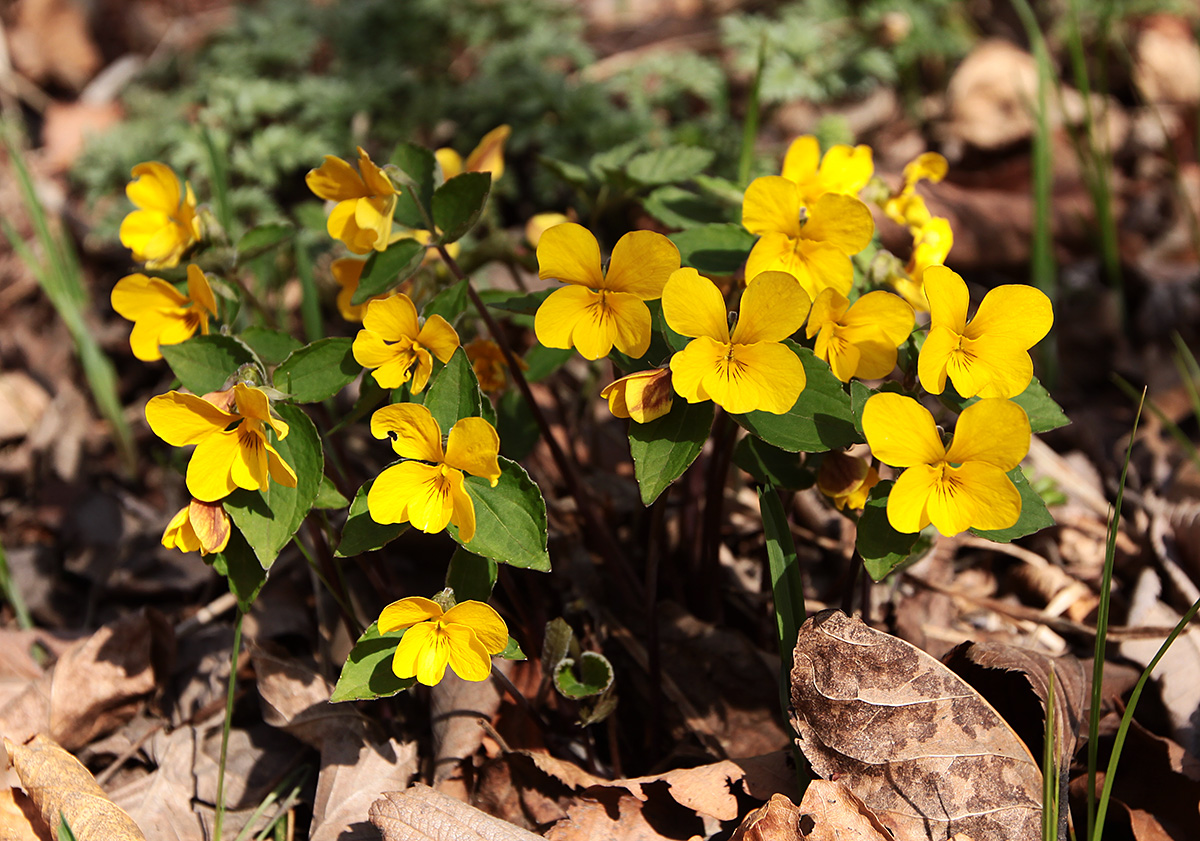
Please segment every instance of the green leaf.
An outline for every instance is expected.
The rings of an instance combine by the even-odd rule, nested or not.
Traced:
[[[746,436],[739,441],[734,450],[733,459],[736,465],[751,475],[758,482],[792,490],[802,490],[812,486],[815,480],[813,472],[802,465],[800,454],[780,449],[754,436]]]
[[[497,421],[495,426],[500,437],[500,448],[503,455],[515,461],[521,461],[530,453],[540,438],[540,430],[527,403],[520,393],[513,388],[503,393],[496,409]]]
[[[333,396],[355,379],[363,370],[352,354],[352,339],[344,337],[332,337],[318,340],[293,352],[279,366],[274,373],[273,386],[298,403],[320,402]]]
[[[641,424],[631,421],[629,431],[630,449],[643,504],[648,506],[672,483],[681,476],[700,454],[713,423],[714,405],[707,401],[691,404],[676,396],[670,411],[665,415],[649,423]]]
[[[424,230],[428,227],[425,218],[420,212],[414,198],[418,198],[422,206],[428,211],[430,207],[433,193],[434,175],[437,166],[435,157],[431,151],[416,144],[402,142],[397,145],[389,162],[396,166],[416,183],[415,196],[413,188],[405,188],[401,190],[393,217],[397,223],[409,228]]]
[[[378,550],[399,536],[410,527],[408,523],[392,524],[379,524],[370,515],[367,503],[367,496],[374,479],[364,483],[357,492],[350,506],[347,521],[343,527],[341,537],[335,553],[336,557],[353,557],[366,552]]]
[[[297,474],[297,488],[288,488],[271,480],[266,492],[237,489],[226,499],[225,508],[250,545],[263,568],[268,569],[296,532],[312,507],[323,476],[324,462],[321,441],[315,427],[305,412],[296,406],[281,405],[276,408],[279,415],[289,426],[289,435],[274,444],[280,455]]]
[[[248,345],[264,364],[271,366],[280,364],[289,354],[302,347],[303,343],[287,333],[258,326],[251,326],[240,332],[239,338]]]
[[[575,662],[572,658],[565,658],[560,661],[554,673],[554,683],[557,690],[565,697],[572,699],[579,699],[601,694],[611,688],[614,677],[614,672],[611,664],[605,656],[597,652],[585,651],[580,655],[578,665],[578,675],[574,672]]]
[[[452,588],[456,602],[471,600],[487,602],[490,597],[497,578],[498,566],[494,560],[476,555],[459,547],[451,558],[446,575],[446,586]]]
[[[507,646],[497,656],[507,660],[521,661],[528,660],[519,644],[513,637],[509,636]]]
[[[409,238],[397,241],[382,252],[373,252],[367,260],[360,277],[359,284],[351,299],[351,305],[361,305],[371,298],[384,293],[408,278],[420,268],[426,249],[417,240]]]
[[[313,509],[338,510],[348,507],[349,501],[340,492],[328,476],[322,476],[313,505]]]
[[[574,187],[583,190],[591,186],[593,182],[592,176],[582,167],[566,161],[547,156],[541,155],[537,159],[544,167],[561,180]]]
[[[522,295],[509,297],[503,300],[489,303],[492,308],[521,315],[533,316],[541,305],[560,286]]]
[[[646,212],[667,226],[678,228],[690,228],[706,224],[729,222],[727,208],[711,200],[676,186],[670,185],[657,188],[645,198],[642,203]]]
[[[873,488],[858,522],[856,547],[864,562],[865,569],[874,581],[881,581],[903,564],[924,554],[930,543],[929,538],[923,538],[921,533],[901,533],[894,529],[888,520],[886,510],[888,496],[894,484],[892,481],[882,481]]]
[[[238,241],[236,250],[239,263],[256,258],[281,244],[291,238],[295,232],[294,226],[276,223],[258,226],[246,232]]]
[[[331,703],[362,700],[371,700],[395,695],[417,683],[415,678],[400,679],[392,671],[392,661],[397,647],[406,629],[380,634],[376,621],[367,628],[351,650],[330,698]]]
[[[186,389],[198,395],[220,390],[231,376],[243,365],[256,363],[256,358],[250,348],[234,337],[213,334],[195,336],[182,343],[170,345],[161,345],[160,349],[175,375]]]
[[[973,528],[969,530],[978,536],[997,543],[1008,543],[1055,524],[1055,520],[1048,510],[1044,501],[1028,481],[1021,467],[1017,466],[1006,474],[1016,486],[1021,498],[1022,507],[1019,519],[1012,527],[1000,530],[982,530]]]
[[[462,347],[458,347],[450,360],[432,381],[424,401],[445,436],[458,420],[465,417],[478,417],[481,413],[481,401],[482,397],[474,371]]]
[[[602,181],[607,180],[609,175],[622,169],[630,159],[642,146],[642,142],[638,140],[633,140],[594,154],[588,164],[588,168],[592,174]]]
[[[685,181],[700,173],[709,166],[715,157],[715,153],[709,149],[691,146],[671,146],[665,148],[642,153],[630,159],[626,167],[626,173],[632,180],[646,186],[672,184]]]
[[[538,344],[531,347],[524,359],[529,368],[524,372],[527,382],[532,383],[539,382],[547,378],[555,372],[574,356],[575,352],[573,348],[564,349],[556,348],[549,348]]]
[[[741,426],[770,444],[791,452],[818,452],[845,447],[861,440],[854,426],[850,399],[844,390],[843,384],[834,376],[827,365],[813,354],[811,350],[803,348],[788,340],[784,342],[800,359],[805,369],[806,385],[792,409],[782,416],[760,411],[730,416]]]
[[[232,529],[229,541],[224,551],[213,555],[210,560],[214,570],[226,578],[231,592],[237,598],[240,609],[247,613],[266,581],[268,574],[241,533],[236,529]]]
[[[1024,409],[1029,419],[1032,433],[1037,434],[1056,429],[1069,424],[1070,420],[1035,376],[1024,391],[1011,399]],[[959,413],[968,406],[978,402],[979,397],[965,398],[960,396],[948,380],[945,391],[938,397],[943,404]]]
[[[541,664],[544,673],[552,673],[557,670],[558,665],[568,654],[574,641],[574,634],[568,623],[561,617],[555,617],[546,624],[541,657]]]
[[[429,319],[433,315],[439,315],[452,325],[465,311],[468,305],[467,285],[468,281],[464,279],[445,288],[425,305],[422,314],[425,319]]]
[[[791,532],[787,516],[777,491],[770,484],[759,488],[758,495],[768,558],[774,604],[780,658],[780,698],[783,710],[788,707],[792,653],[799,628],[805,622],[806,610],[802,580],[794,539]]]
[[[680,250],[682,265],[693,267],[702,272],[718,274],[733,274],[744,264],[757,238],[740,225],[731,223],[720,223],[700,226],[668,235]]]
[[[545,503],[540,491],[520,465],[500,456],[501,475],[495,488],[491,487],[486,479],[467,475],[465,486],[474,504],[477,531],[470,542],[463,542],[459,536],[458,527],[451,523],[447,528],[448,534],[470,552],[521,568],[549,571],[551,567],[547,546],[547,525]]]
[[[744,200],[744,191],[735,183],[724,178],[700,174],[692,178],[696,185],[705,193],[720,201],[727,206],[738,209],[739,213]]]
[[[432,217],[437,228],[441,232],[438,241],[443,244],[453,243],[466,234],[477,222],[487,201],[491,184],[491,174],[484,172],[466,172],[448,180],[434,192],[432,206]]]

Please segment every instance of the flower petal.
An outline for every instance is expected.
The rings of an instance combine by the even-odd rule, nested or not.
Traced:
[[[271,416],[269,398],[262,389],[239,382],[234,385],[234,400],[239,414],[245,417],[261,421],[271,426],[280,439],[286,438],[289,432],[289,428],[286,422]]]
[[[941,469],[927,464],[915,464],[907,469],[898,477],[889,494],[887,504],[888,521],[894,529],[902,533],[917,533],[931,521],[927,509],[941,476]]]
[[[676,392],[690,404],[712,399],[704,389],[703,382],[706,376],[720,365],[730,351],[730,344],[715,341],[705,335],[693,340],[681,351],[674,354],[669,362],[672,375],[672,384]]]
[[[126,185],[126,195],[139,209],[153,210],[172,215],[176,213],[181,202],[181,183],[171,168],[157,161],[138,163],[132,169],[133,180]]]
[[[900,297],[885,291],[876,291],[860,296],[845,314],[841,323],[850,328],[869,326],[877,328],[895,347],[904,342],[911,334],[915,321],[913,308]]]
[[[440,475],[440,468],[413,461],[405,461],[386,468],[376,478],[368,492],[368,508],[371,518],[378,524],[396,524],[410,521],[410,506],[414,500],[421,500],[428,495],[428,486]]]
[[[428,598],[413,596],[394,601],[383,609],[378,620],[378,629],[380,633],[389,633],[412,626],[425,621],[442,617],[444,611],[437,603]]]
[[[233,464],[241,457],[238,433],[236,429],[207,436],[197,446],[188,465],[186,476],[186,485],[192,496],[204,502],[213,502],[222,499],[238,487],[232,477]]]
[[[882,336],[877,330],[871,329],[873,336],[862,335],[869,328],[861,328],[857,331],[842,329],[842,337],[846,342],[848,348],[852,348],[857,359],[854,363],[852,376],[863,380],[882,379],[892,372],[897,362],[897,346]]]
[[[862,418],[862,427],[868,443],[876,458],[894,467],[909,467],[915,465],[939,463],[944,460],[945,451],[937,432],[932,415],[913,398],[883,391],[871,396],[864,407]]]
[[[809,313],[811,300],[796,277],[784,272],[766,272],[752,278],[742,296],[737,323],[731,337],[732,343],[746,345],[762,342],[780,342],[800,329]]]
[[[157,436],[173,446],[182,446],[197,444],[209,436],[220,432],[237,418],[195,395],[172,391],[164,395],[159,395],[148,401],[145,412],[148,423]]]
[[[244,422],[237,427],[238,439],[237,457],[232,461],[230,472],[231,479],[238,487],[248,490],[258,490],[268,487],[269,470],[265,436],[262,432],[253,428],[250,424]]]
[[[456,675],[463,680],[476,682],[485,680],[491,673],[491,660],[487,651],[471,628],[461,625],[445,625],[442,632],[446,637],[449,664]]]
[[[813,180],[817,175],[821,157],[819,142],[815,136],[809,135],[803,135],[794,139],[786,152],[782,169],[782,177],[797,183],[803,183]]]
[[[433,635],[437,633],[434,624],[430,622],[422,622],[409,627],[404,633],[399,642],[391,664],[394,675],[403,679],[414,678],[417,674],[417,664],[424,651],[430,645]]]
[[[355,220],[358,199],[348,199],[335,205],[327,219],[327,231],[330,236],[346,244],[353,253],[364,254],[371,251],[376,236],[374,232],[364,231],[360,228]]]
[[[929,498],[928,505],[929,518],[944,536],[952,536],[972,527],[990,530],[1007,528],[1015,524],[1019,518],[1021,509],[1020,495],[1013,483],[1000,468],[980,462],[969,462],[958,468],[946,467],[946,475]]]
[[[804,239],[827,243],[846,255],[856,254],[869,244],[874,233],[874,222],[869,208],[860,200],[852,196],[835,193],[824,193],[809,208],[809,217],[798,235]]]
[[[821,162],[819,184],[825,191],[837,193],[856,194],[866,186],[874,173],[872,149],[864,144],[853,147],[838,143],[827,150]]]
[[[1027,351],[1047,335],[1053,323],[1053,312],[1050,300],[1043,292],[1029,285],[1010,284],[997,287],[988,292],[963,334],[970,338],[986,337],[990,340],[1010,344],[1014,350]]]
[[[959,392],[964,396],[974,396],[997,398],[1013,398],[1023,392],[1031,382],[1033,375],[1033,363],[1028,352],[1015,349],[1011,343],[1003,340],[993,340],[989,337],[982,337],[972,342],[970,339],[963,341],[975,355],[971,367],[971,393]],[[958,373],[952,365],[949,372],[957,390],[959,384]]]
[[[189,517],[189,507],[185,506],[172,517],[161,538],[161,544],[168,549],[177,549],[182,552],[198,551],[200,547],[200,541],[191,525]]]
[[[111,294],[111,304],[114,310],[125,319],[135,321],[147,314],[166,308],[180,308],[187,302],[187,298],[172,285],[158,278],[152,278],[140,273],[136,273],[120,279],[115,285]]]
[[[931,327],[926,339],[921,348],[918,359],[918,375],[922,387],[931,394],[941,394],[944,390],[950,362],[958,353],[959,337],[948,327]]]
[[[371,195],[367,185],[350,164],[336,156],[327,155],[320,167],[309,171],[305,179],[310,190],[319,197],[326,200],[341,202]]]
[[[443,629],[432,623],[430,627],[434,629],[427,642],[419,654],[416,663],[416,675],[418,682],[430,686],[435,686],[443,679],[449,658],[450,649],[449,640]]]
[[[362,179],[372,196],[379,197],[396,195],[396,191],[390,180],[380,167],[373,163],[366,151],[361,147],[357,147],[359,157],[358,164]]]
[[[595,289],[601,288],[603,283],[599,245],[595,237],[584,227],[575,223],[565,223],[548,229],[541,235],[536,251],[539,267],[539,279],[554,279]],[[554,347],[569,347],[569,345],[550,345]]]
[[[162,358],[159,344],[174,344],[187,339],[194,333],[194,328],[189,329],[186,321],[185,310],[178,309],[171,311],[150,312],[142,315],[135,323],[130,336],[130,347],[135,357],[142,361],[155,361]]]
[[[389,344],[379,334],[363,329],[358,332],[352,344],[352,353],[356,361],[366,369],[381,369],[390,363],[398,362],[399,366],[395,371],[389,370],[386,375],[387,383],[380,379],[379,371],[376,371],[376,378],[384,388],[397,388],[408,379],[409,371],[415,359],[409,341],[405,340]],[[398,381],[393,382],[393,375],[399,375]]]
[[[492,487],[495,487],[501,473],[497,458],[500,441],[497,432],[487,420],[477,417],[460,418],[454,425],[448,435],[444,461],[447,465],[488,480]]]
[[[931,317],[931,330],[940,327],[944,327],[959,335],[963,335],[966,328],[969,297],[967,287],[961,276],[944,266],[929,266],[925,271],[921,282],[928,300]]]
[[[753,344],[734,344],[732,358],[722,360],[704,376],[702,387],[711,399],[730,413],[740,414],[752,411],[764,411],[776,414],[786,414],[795,404],[806,384],[806,374],[798,356],[783,344],[771,342],[760,342]]]
[[[638,423],[647,423],[668,413],[671,409],[673,393],[670,370],[659,368],[634,373],[614,381],[601,390],[600,396],[608,400],[610,410],[616,417],[631,418]]]
[[[448,180],[462,173],[463,171],[463,158],[457,151],[452,148],[446,147],[435,150],[434,155],[442,174],[443,180]]]
[[[204,272],[194,264],[189,264],[187,268],[187,281],[188,297],[196,304],[211,316],[216,317],[217,313],[217,304],[210,285]]]
[[[1030,422],[1023,408],[1010,400],[990,398],[981,400],[964,409],[958,420],[953,440],[946,456],[947,461],[954,463],[981,462],[990,464],[1006,472],[1017,466],[1028,452],[1031,440]]]
[[[447,363],[460,345],[459,335],[446,319],[439,315],[435,314],[429,317],[421,327],[416,336],[417,343],[428,349],[442,362]]]
[[[946,158],[937,152],[924,152],[905,166],[903,172],[906,187],[910,187],[923,179],[935,183],[941,181],[948,172],[948,163]]]
[[[440,427],[428,408],[420,404],[402,403],[383,407],[372,415],[370,426],[372,435],[378,439],[391,438],[394,451],[402,457],[441,464],[443,458]]]
[[[473,500],[466,488],[464,478],[461,472],[457,470],[450,470],[448,478],[449,484],[449,498],[451,509],[450,520],[459,530],[459,538],[463,543],[468,543],[474,538],[476,527],[476,520]]]
[[[297,486],[297,475],[294,470],[274,447],[268,441],[266,448],[268,463],[268,471],[271,478],[279,484],[285,487],[293,488]]]
[[[724,299],[714,283],[701,275],[693,268],[680,268],[672,273],[662,293],[663,313],[667,323],[674,331],[688,337],[695,338],[703,336],[721,343],[729,343],[728,316]]]
[[[432,358],[430,354],[424,347],[414,346],[412,352],[415,357],[416,363],[412,373],[412,382],[411,389],[413,394],[418,394],[424,390],[432,372]]]
[[[649,231],[633,231],[622,236],[614,246],[602,288],[614,291],[630,293],[643,300],[650,300],[659,298],[668,279],[680,266],[680,255],[676,246],[664,235]]]
[[[806,330],[807,337],[811,338],[819,333],[827,323],[839,323],[850,305],[849,300],[835,289],[828,288],[821,291],[813,301]]]
[[[509,633],[506,625],[496,610],[486,603],[475,600],[468,600],[459,603],[445,614],[444,622],[449,625],[457,624],[470,628],[489,654],[496,654],[507,648]]]
[[[750,232],[755,234],[780,233],[793,238],[801,235],[800,217],[801,200],[799,189],[793,181],[781,176],[763,176],[752,181],[744,195],[742,210],[742,224]]]
[[[488,132],[468,155],[465,166],[466,170],[472,172],[489,172],[492,176],[493,183],[503,175],[504,169],[504,146],[511,134],[511,127],[505,123]]]

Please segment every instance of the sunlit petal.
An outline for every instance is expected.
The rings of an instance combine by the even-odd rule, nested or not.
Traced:
[[[126,196],[140,209],[159,211],[166,214],[175,214],[181,202],[181,183],[171,168],[157,161],[138,163],[132,169],[133,180],[126,185]]]
[[[940,479],[942,469],[925,464],[916,464],[903,472],[897,479],[888,496],[887,509],[888,519],[893,528],[902,533],[917,533],[930,522],[928,506]]]
[[[787,150],[782,167],[782,177],[797,183],[802,183],[810,181],[816,177],[821,158],[819,142],[815,136],[809,135],[804,135],[794,139]]]
[[[350,199],[354,199],[371,195],[368,186],[350,164],[343,160],[334,156],[327,155],[319,168],[310,170],[305,179],[306,183],[311,191],[322,199],[341,202]]]
[[[449,665],[457,676],[464,680],[476,682],[484,680],[489,676],[491,669],[491,660],[487,651],[472,629],[463,625],[445,625],[443,631],[448,640],[447,645]]]
[[[1047,335],[1053,323],[1053,312],[1050,300],[1043,292],[1031,286],[1014,284],[996,287],[987,293],[974,316],[963,332],[969,338],[987,337],[991,341],[1008,344],[1015,350],[1026,351]]]
[[[716,370],[730,352],[730,345],[718,342],[706,336],[702,336],[693,340],[681,351],[674,354],[669,362],[672,375],[672,384],[676,392],[688,402],[693,403],[711,399],[710,395],[703,389],[703,380],[711,372]]]
[[[406,461],[384,469],[374,481],[368,492],[368,509],[372,519],[379,524],[396,524],[410,521],[410,504],[415,500],[421,500],[427,495],[429,486],[440,474],[440,467],[428,465],[413,461]]]
[[[965,283],[959,275],[944,266],[930,266],[924,273],[922,282],[929,304],[931,316],[931,329],[944,327],[960,335],[964,334],[969,303],[969,294]]]
[[[449,625],[458,624],[470,627],[489,654],[496,654],[505,649],[508,643],[508,628],[498,613],[488,604],[475,600],[468,600],[459,603],[445,614],[444,622]]]
[[[721,360],[703,379],[702,388],[714,402],[734,415],[757,410],[783,415],[794,406],[806,384],[806,375],[802,364],[796,354],[784,345],[772,341],[746,345],[734,344],[732,358]]]
[[[762,235],[773,232],[792,237],[801,236],[800,213],[801,203],[799,191],[796,184],[782,176],[763,176],[752,181],[744,195],[742,211],[742,225],[752,233]]]
[[[196,264],[190,264],[187,268],[187,279],[188,297],[214,318],[217,314],[217,307],[215,297],[205,274]]]
[[[456,331],[442,316],[435,314],[429,317],[422,326],[417,336],[418,343],[427,348],[443,363],[447,363],[460,344],[460,339]]]
[[[928,509],[931,520],[942,534],[950,536],[970,528],[993,530],[1011,527],[1019,519],[1022,506],[1019,491],[1001,468],[981,462],[970,462],[958,468],[947,468],[943,479],[929,500]]]
[[[372,435],[378,439],[391,438],[395,452],[401,457],[439,463],[443,460],[440,428],[428,408],[420,404],[402,403],[384,407],[373,413],[370,425]]]
[[[644,301],[659,298],[668,279],[680,266],[680,256],[677,247],[664,235],[649,231],[633,231],[622,236],[614,247],[603,285],[605,289],[633,294]]]
[[[856,254],[869,244],[874,232],[874,221],[869,208],[860,200],[855,197],[838,193],[824,193],[809,209],[809,218],[798,235],[804,239],[826,243],[846,255]]]
[[[599,245],[595,237],[584,227],[575,223],[565,223],[546,230],[541,236],[536,250],[539,267],[539,279],[554,279],[595,289],[601,288],[603,283]],[[565,347],[568,345],[551,345],[555,347]]]
[[[172,285],[158,278],[152,278],[138,272],[120,279],[114,287],[111,296],[111,303],[114,310],[123,317],[132,321],[136,321],[146,315],[165,308],[180,308],[187,302],[187,297],[182,294]]]
[[[382,338],[390,342],[396,342],[403,338],[415,341],[420,331],[416,308],[409,296],[399,293],[384,299],[370,302],[364,311],[363,328],[377,334]]]
[[[872,151],[869,146],[863,145],[852,147],[842,144],[837,144],[828,149],[821,161],[819,183],[824,190],[837,193],[856,194],[866,186],[874,173]]]
[[[535,334],[540,344],[547,347],[565,349],[573,347],[572,336],[578,323],[588,318],[588,311],[599,299],[599,294],[581,286],[569,286],[553,291],[540,306],[535,315]]]
[[[694,268],[680,268],[672,273],[662,293],[663,313],[667,323],[676,333],[692,338],[704,336],[715,341],[725,343],[729,342],[728,315],[724,299],[714,283],[701,275]]]
[[[951,445],[946,456],[947,460],[954,463],[979,462],[990,464],[1004,471],[1012,470],[1028,453],[1031,439],[1030,423],[1024,410],[1017,404],[1009,400],[991,398],[981,400],[965,408],[959,418]]]
[[[459,539],[468,544],[475,536],[476,524],[474,502],[466,488],[464,478],[461,472],[456,470],[450,470],[447,479],[449,483],[450,521],[459,528]]]
[[[454,425],[448,435],[444,460],[446,464],[488,480],[494,488],[501,473],[497,458],[500,441],[495,429],[486,419],[475,417],[460,418]]]
[[[887,392],[871,395],[864,408],[862,418],[863,431],[875,457],[894,467],[903,467],[940,462],[944,458],[945,452],[931,414],[915,400],[909,397]]]
[[[504,171],[504,146],[511,134],[511,126],[503,124],[488,132],[468,156],[465,165],[466,171],[475,172],[489,172],[494,182],[502,176]]]
[[[265,443],[267,455],[269,475],[274,481],[283,486],[293,488],[297,486],[297,475],[294,470],[270,443]]]
[[[431,623],[429,627],[435,628],[417,657],[416,666],[416,675],[418,682],[430,686],[435,686],[443,679],[450,652],[449,640],[444,629],[436,623]],[[425,627],[423,624],[413,628]]]
[[[860,296],[845,314],[841,321],[848,329],[868,325],[877,329],[896,347],[911,335],[915,320],[913,308],[899,296],[883,291],[876,291]]]
[[[807,324],[806,334],[809,339],[818,334],[827,323],[839,323],[843,315],[850,306],[849,300],[835,289],[828,288],[823,290],[813,301]]]
[[[811,300],[796,277],[784,272],[768,272],[752,277],[742,296],[737,323],[730,340],[735,344],[751,344],[759,342],[780,342],[800,329],[809,313]]]
[[[952,330],[946,327],[931,327],[918,358],[918,376],[923,389],[932,394],[941,394],[945,389],[948,367],[953,356],[958,352],[959,338]]]
[[[192,496],[204,502],[214,502],[225,497],[238,487],[231,475],[234,464],[241,456],[237,429],[209,435],[201,441],[194,452],[187,468],[186,485]]]
[[[440,618],[443,614],[443,610],[436,602],[427,598],[414,596],[405,598],[391,603],[381,611],[378,621],[378,629],[380,633],[388,633],[415,625],[421,622]]]
[[[222,430],[235,420],[236,416],[222,411],[212,404],[195,395],[173,391],[151,398],[146,407],[146,418],[152,430],[162,439],[173,446],[184,446],[198,443],[207,437]]]
[[[422,622],[410,626],[399,641],[392,663],[393,673],[398,677],[405,679],[416,677],[418,673],[418,663],[427,648],[431,646],[438,633],[434,622]]]

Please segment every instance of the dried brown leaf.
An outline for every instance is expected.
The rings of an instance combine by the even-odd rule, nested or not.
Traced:
[[[262,703],[264,722],[283,730],[319,750],[329,736],[348,734],[362,738],[366,736],[369,725],[366,717],[351,705],[330,705],[329,700],[333,686],[315,671],[294,659],[276,654],[256,644],[250,650],[257,679],[256,683]]]
[[[979,693],[926,653],[833,609],[812,616],[799,631],[791,677],[792,722],[800,736],[798,743],[819,775],[844,781],[899,839],[947,838],[961,831],[978,838],[1004,838],[1010,841],[1037,841],[1041,836],[1041,772],[1023,743]]]
[[[348,734],[326,739],[321,755],[321,769],[317,784],[309,841],[374,841],[379,838],[379,831],[366,820],[372,804],[387,790],[403,789],[418,771],[418,756],[415,743],[403,743],[393,740],[381,743],[363,742],[360,737]]]
[[[53,836],[30,798],[19,788],[10,788],[0,792],[0,841],[53,841]]]
[[[440,793],[425,785],[417,784],[402,792],[389,792],[370,806],[370,821],[380,830],[385,841],[445,841],[450,838],[459,841],[539,841],[542,837],[488,815],[480,810]]]
[[[468,791],[459,773],[463,760],[473,755],[482,744],[484,732],[480,725],[481,720],[490,722],[499,710],[501,697],[493,681],[466,681],[449,672],[444,679],[431,690],[431,716],[434,751],[433,785],[440,791],[466,799]]]
[[[159,733],[149,743],[148,752],[157,765],[154,771],[113,792],[112,798],[154,841],[206,841],[203,821],[193,804],[196,798],[195,759],[199,731],[189,727],[180,727],[169,734]]]
[[[892,841],[892,834],[869,807],[846,786],[840,782],[814,780],[810,784],[799,807],[802,816],[811,816],[813,827],[804,837],[813,841]]]
[[[784,795],[773,795],[767,803],[747,814],[731,837],[729,841],[803,841],[806,837],[801,830],[801,808]],[[822,781],[812,781],[810,788],[817,783]]]
[[[662,834],[654,827],[661,826],[678,829],[678,822],[651,821],[644,812],[647,808],[645,803],[627,793],[608,790],[601,799],[582,798],[568,808],[568,816],[549,829],[544,837],[550,841],[672,841],[690,836],[684,829],[667,836]],[[697,822],[696,830],[702,830],[702,825]]]
[[[109,841],[145,841],[145,836],[129,816],[108,798],[87,769],[71,754],[48,737],[37,735],[28,744],[15,745],[5,739],[5,747],[25,789],[48,826],[57,827],[61,817],[66,819],[78,839],[103,838]]]

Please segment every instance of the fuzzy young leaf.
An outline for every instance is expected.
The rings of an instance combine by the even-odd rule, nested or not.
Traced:
[[[303,343],[286,333],[279,331],[257,326],[251,326],[240,332],[239,338],[248,345],[264,364],[270,366],[278,365],[286,359],[288,355],[302,347]]]
[[[279,365],[274,374],[274,387],[290,396],[294,402],[301,403],[320,402],[333,396],[356,378],[362,369],[352,354],[352,339],[343,337],[333,337],[318,340],[293,352]]]
[[[398,198],[394,218],[397,223],[406,227],[416,229],[425,229],[427,224],[417,205],[417,199],[428,212],[433,194],[434,174],[437,166],[435,157],[431,151],[423,147],[402,141],[394,151],[389,162],[402,170],[417,186],[403,188]]]
[[[467,475],[465,486],[474,504],[477,530],[471,541],[465,543],[460,539],[457,526],[451,524],[446,528],[449,534],[470,552],[518,567],[548,572],[551,568],[547,545],[547,524],[545,503],[540,491],[520,465],[502,457],[498,460],[502,471],[497,486],[492,488],[486,479]]]
[[[464,279],[445,288],[426,304],[422,313],[423,318],[428,319],[433,315],[439,315],[452,324],[462,315],[468,306],[467,281]]]
[[[671,146],[665,148],[639,154],[632,158],[626,166],[626,172],[630,179],[644,186],[651,186],[683,182],[699,174],[710,165],[716,154],[710,149],[688,146]]]
[[[361,305],[371,298],[383,294],[415,273],[421,265],[426,248],[414,239],[401,239],[382,252],[374,252],[367,260],[360,277],[359,284],[351,299],[352,305]]]
[[[323,476],[324,462],[321,440],[313,423],[300,408],[289,405],[279,405],[276,410],[289,427],[289,436],[274,443],[280,455],[297,473],[297,487],[289,488],[271,481],[266,492],[237,489],[225,501],[226,510],[247,540],[264,569],[269,569],[281,551],[292,538],[311,509]]]
[[[456,602],[471,600],[486,602],[490,597],[497,578],[498,566],[494,560],[473,554],[460,547],[455,552],[450,561],[446,576],[446,586],[452,588]]]
[[[266,581],[268,574],[238,529],[232,529],[229,541],[224,551],[211,557],[211,564],[215,571],[226,578],[231,592],[237,598],[240,609],[247,613]]]
[[[668,235],[680,251],[682,264],[704,272],[718,274],[733,274],[745,263],[756,238],[740,225],[731,223],[720,223],[700,226]]]
[[[374,479],[364,483],[357,492],[350,506],[346,523],[343,527],[341,537],[335,553],[336,557],[353,557],[366,552],[377,550],[398,537],[409,528],[409,523],[391,524],[379,524],[370,515],[367,502],[367,496]]]
[[[815,480],[812,472],[803,466],[799,454],[781,449],[753,436],[746,436],[739,441],[734,450],[733,460],[736,465],[751,475],[756,481],[791,490],[802,490],[812,486]]]
[[[443,244],[453,243],[466,234],[477,222],[485,205],[490,191],[491,173],[467,172],[450,179],[435,191],[432,202],[432,218],[440,233],[439,242]]]
[[[614,677],[614,672],[611,663],[599,652],[585,651],[579,657],[577,677],[573,668],[576,664],[572,658],[564,658],[558,664],[554,673],[554,686],[565,697],[577,700],[601,694],[611,688]]]
[[[415,684],[416,678],[401,679],[392,671],[392,661],[398,644],[407,629],[380,634],[377,621],[366,629],[352,648],[329,700],[333,703],[362,700],[371,700],[395,695]]]
[[[882,481],[873,488],[858,522],[856,547],[864,562],[864,567],[874,581],[881,581],[902,565],[921,556],[930,545],[930,541],[919,533],[908,534],[899,532],[893,528],[888,520],[886,509],[888,496],[894,483],[890,481]]]
[[[693,463],[703,448],[713,422],[714,408],[711,402],[690,403],[676,397],[670,411],[664,416],[645,424],[630,421],[629,436],[631,453],[643,504],[648,506]]]
[[[538,161],[555,176],[569,185],[581,190],[589,188],[593,182],[592,176],[584,168],[570,162],[546,156],[539,156]]]
[[[1025,476],[1021,467],[1017,466],[1007,474],[1016,486],[1021,498],[1022,505],[1019,519],[1012,527],[1000,530],[991,530],[969,529],[972,533],[997,543],[1008,543],[1055,524],[1054,518],[1049,512],[1043,499],[1030,484]]]
[[[642,146],[642,142],[638,140],[632,140],[597,153],[589,160],[588,169],[601,181],[608,180],[611,175],[623,169],[627,163]]]
[[[541,664],[544,673],[552,673],[556,671],[560,662],[569,655],[574,637],[573,632],[568,623],[561,617],[556,617],[548,622],[545,628],[541,658]]]
[[[452,426],[463,417],[480,417],[482,396],[472,367],[463,350],[460,346],[433,380],[424,401],[424,405],[428,408],[444,434],[448,434]]]
[[[258,364],[255,355],[244,343],[233,337],[214,334],[193,337],[182,343],[160,346],[160,350],[183,387],[197,395],[201,395],[221,389],[227,381],[243,364]]]

